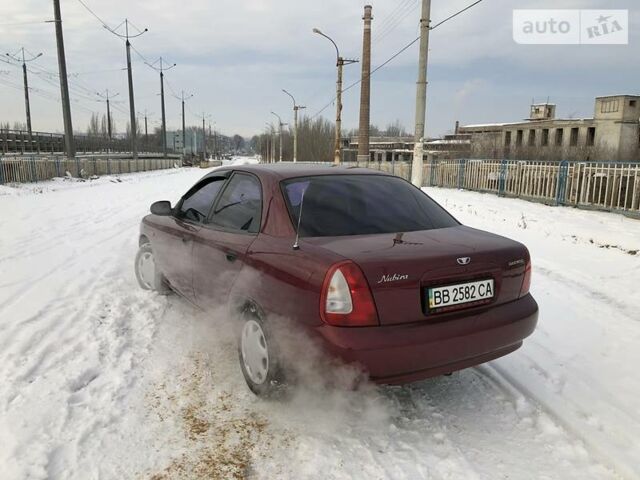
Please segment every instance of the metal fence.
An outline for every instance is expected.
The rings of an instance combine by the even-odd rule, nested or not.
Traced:
[[[65,134],[33,131],[30,136],[28,131],[5,129],[0,128],[0,153],[5,155],[12,154],[62,154],[65,150]],[[81,134],[75,133],[74,137],[75,151],[80,154],[116,152],[121,153],[130,152],[131,146],[130,140],[122,136],[118,136],[111,139],[101,136]],[[157,153],[162,151],[161,141],[154,135],[140,135],[138,144],[139,152]],[[169,150],[175,153],[178,153],[168,145]]]
[[[640,163],[523,161],[513,160],[483,160],[467,159],[445,160],[432,159],[424,164],[423,177],[423,185],[465,189],[531,200],[553,205],[563,205],[629,213],[635,216],[640,215]],[[361,166],[386,171],[410,180],[411,176],[411,162],[350,162],[345,165]]]
[[[182,164],[179,156],[170,156],[162,159],[157,156],[140,156],[135,160],[128,156],[121,155],[95,156],[78,156],[72,159],[68,159],[63,156],[28,156],[0,156],[0,184],[34,182],[65,176],[69,174],[74,177],[89,177],[93,175],[104,175],[166,169]]]

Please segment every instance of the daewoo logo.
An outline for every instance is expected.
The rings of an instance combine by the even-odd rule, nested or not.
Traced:
[[[391,275],[383,275],[379,281],[377,282],[378,284],[383,283],[393,282],[402,280],[406,280],[410,277],[407,275],[402,275],[395,274]]]
[[[460,265],[467,265],[471,262],[471,258],[469,257],[459,257],[461,258],[457,258],[457,263]]]

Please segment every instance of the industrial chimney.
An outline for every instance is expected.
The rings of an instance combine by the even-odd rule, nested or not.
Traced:
[[[370,158],[369,149],[370,108],[370,81],[371,59],[371,36],[372,6],[368,5],[364,7],[364,14],[363,18],[364,22],[362,62],[360,107],[358,149],[357,162],[368,162]]]

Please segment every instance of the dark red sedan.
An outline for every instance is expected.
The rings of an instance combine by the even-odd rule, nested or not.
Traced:
[[[531,266],[529,252],[521,243],[462,225],[427,195],[399,177],[365,169],[297,164],[277,164],[220,168],[206,175],[183,196],[174,208],[168,201],[155,202],[141,224],[140,247],[135,264],[137,278],[143,288],[164,292],[172,290],[204,309],[214,308],[223,303],[230,306],[241,321],[238,338],[240,365],[248,386],[257,394],[269,394],[283,382],[288,367],[278,360],[278,340],[269,327],[270,317],[287,318],[319,341],[327,352],[364,367],[373,381],[395,385],[448,373],[494,359],[516,350],[537,325],[538,305],[529,293]]]

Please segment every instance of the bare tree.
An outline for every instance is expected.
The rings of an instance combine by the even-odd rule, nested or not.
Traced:
[[[87,135],[90,136],[100,136],[100,122],[99,115],[95,112],[91,115],[87,129]]]
[[[232,137],[232,139],[234,151],[238,152],[239,151],[244,148],[245,143],[245,139],[241,136],[237,134]]]
[[[409,136],[404,126],[400,122],[399,120],[395,120],[394,122],[386,126],[385,136],[392,137],[396,137]]]

